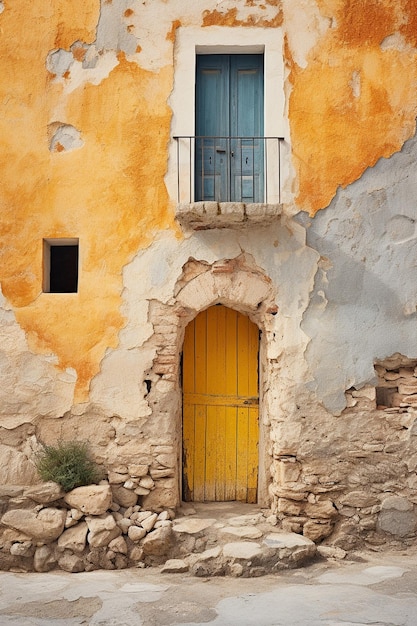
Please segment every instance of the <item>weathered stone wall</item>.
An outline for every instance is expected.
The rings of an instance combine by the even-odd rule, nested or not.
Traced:
[[[282,450],[280,443],[275,444],[274,464],[275,480],[271,490],[274,496],[274,508],[285,529],[299,532],[316,541],[329,537],[332,544],[348,550],[362,545],[381,546],[413,541],[417,527],[417,495],[415,447],[415,433],[417,414],[414,407],[404,404],[399,410],[376,408],[375,387],[369,386],[359,390],[351,389],[346,394],[347,407],[340,416],[333,416],[301,405],[294,427],[298,432],[297,440]]]
[[[111,569],[122,569],[130,565],[144,566],[157,562],[160,556],[164,561],[172,546],[172,524],[173,512],[168,510],[157,513],[143,508],[138,504],[138,487],[134,491],[131,482],[137,482],[151,489],[153,480],[148,476],[138,476],[146,471],[146,467],[131,468],[131,474],[112,473],[108,478],[114,482],[102,481],[102,484],[77,488],[65,494],[56,483],[47,483],[29,488],[13,486],[0,488],[0,503],[4,513],[2,517],[2,534],[0,540],[0,568],[18,571],[32,571],[45,572],[57,567],[70,572],[90,571],[98,568]],[[120,482],[126,479],[129,488],[123,487]]]
[[[413,367],[417,358],[416,222],[415,217],[417,141],[415,137],[417,44],[414,6],[409,1],[301,0],[269,1],[184,3],[180,0],[141,2],[56,2],[53,12],[40,0],[24,5],[5,1],[0,3],[0,88],[2,141],[0,203],[2,214],[0,270],[2,289],[0,308],[0,485],[4,486],[3,514],[29,502],[28,488],[39,483],[32,461],[39,445],[70,439],[89,440],[95,460],[107,470],[115,507],[139,506],[153,514],[177,507],[181,497],[181,403],[180,360],[185,326],[199,311],[219,302],[247,314],[261,329],[259,501],[272,509],[282,527],[344,547],[414,539],[416,527],[415,379]],[[181,207],[185,225],[205,224],[211,229],[182,232],[174,218],[177,199],[174,133],[192,133],[193,119],[185,120],[181,111],[193,111],[193,72],[184,83],[178,75],[193,66],[196,45],[214,45],[223,51],[233,39],[233,47],[264,46],[268,61],[268,83],[276,86],[265,110],[270,134],[283,134],[283,205],[253,214],[243,204],[226,216],[219,207]],[[79,291],[75,294],[42,293],[42,238],[80,237]],[[33,558],[35,547],[19,540],[5,523],[0,523],[0,539],[8,558]],[[105,512],[117,522],[117,510]]]

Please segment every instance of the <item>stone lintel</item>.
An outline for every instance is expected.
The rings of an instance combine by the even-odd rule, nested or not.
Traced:
[[[268,225],[277,219],[282,214],[282,204],[249,203],[233,202],[194,202],[178,204],[176,208],[176,219],[184,230],[202,230],[218,228],[229,228],[238,229],[246,227],[248,225]]]

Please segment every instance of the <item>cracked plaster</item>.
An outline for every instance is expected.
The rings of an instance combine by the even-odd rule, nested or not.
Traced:
[[[417,263],[415,200],[417,196],[417,180],[415,174],[415,164],[417,156],[417,136],[405,143],[401,152],[388,159],[382,159],[372,168],[368,169],[360,179],[344,190],[340,190],[328,209],[311,220],[301,214],[297,219],[307,227],[307,244],[317,251],[326,264],[317,274],[310,304],[304,314],[302,328],[311,339],[305,355],[315,379],[311,386],[329,410],[339,414],[345,407],[344,390],[353,386],[359,388],[375,380],[374,361],[398,352],[415,359],[417,340],[416,320],[417,302],[415,271]]]
[[[25,334],[17,322],[14,313],[1,294],[0,309],[0,369],[2,377],[2,383],[0,387],[0,417],[2,426],[9,428],[15,428],[21,424],[32,421],[39,416],[50,417],[57,417],[62,415],[71,408],[77,373],[70,368],[60,372],[56,367],[57,359],[52,355],[35,355],[30,351]]]

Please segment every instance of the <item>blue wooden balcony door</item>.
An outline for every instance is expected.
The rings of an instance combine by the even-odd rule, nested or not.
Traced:
[[[247,55],[198,55],[196,67],[196,132],[195,159],[195,199],[221,202],[232,201],[249,203],[263,201],[264,177],[264,142],[258,138],[263,136],[263,55]]]

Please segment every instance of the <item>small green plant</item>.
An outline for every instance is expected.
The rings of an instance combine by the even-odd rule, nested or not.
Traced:
[[[57,446],[45,445],[42,450],[38,453],[36,460],[36,466],[41,479],[45,481],[53,481],[61,485],[63,489],[67,492],[76,487],[93,484],[99,482],[102,477],[100,469],[90,457],[89,451],[87,442],[74,441],[58,442]]]

